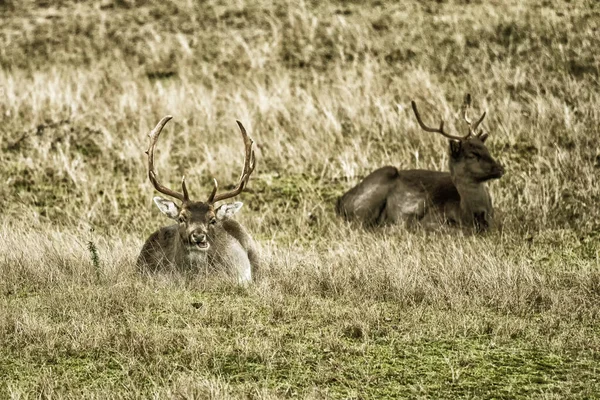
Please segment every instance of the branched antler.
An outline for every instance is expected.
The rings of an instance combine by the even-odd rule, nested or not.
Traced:
[[[439,133],[445,137],[451,139],[457,140],[461,140],[461,141],[466,139],[470,136],[470,132],[464,136],[457,136],[446,133],[443,129],[444,125],[444,121],[442,120],[439,128],[431,128],[424,124],[417,109],[416,103],[411,100],[411,105],[417,119],[418,123],[423,130],[428,132]]]
[[[234,197],[241,193],[244,189],[255,167],[255,156],[253,148],[254,141],[248,135],[244,127],[240,121],[236,121],[240,129],[244,141],[245,151],[245,156],[244,167],[240,179],[236,188],[225,193],[217,194],[218,186],[216,179],[213,179],[214,187],[207,201],[209,204],[213,204],[219,201]]]
[[[149,178],[156,190],[164,194],[185,202],[189,201],[189,197],[185,182],[185,175],[182,179],[182,192],[177,192],[164,186],[158,181],[156,172],[154,168],[154,151],[159,137],[162,130],[168,121],[172,119],[172,115],[167,115],[161,119],[154,129],[148,134],[150,141],[149,147],[146,153],[148,156],[148,174]]]
[[[214,187],[206,203],[211,204],[236,196],[243,191],[255,167],[255,155],[252,147],[254,142],[248,135],[240,121],[236,121],[241,131],[245,147],[245,156],[244,167],[240,179],[236,188],[225,193],[217,194],[218,186],[216,179],[213,179]],[[190,200],[184,177],[182,177],[182,192],[177,192],[164,186],[158,181],[156,172],[154,168],[154,151],[159,137],[162,130],[168,121],[172,119],[172,116],[168,115],[163,117],[153,130],[148,134],[150,141],[149,147],[146,153],[148,156],[148,175],[150,180],[157,191],[185,202]]]

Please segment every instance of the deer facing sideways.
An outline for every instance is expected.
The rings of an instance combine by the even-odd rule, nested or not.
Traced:
[[[240,201],[215,208],[215,203],[237,196],[243,191],[255,167],[255,156],[252,148],[253,142],[241,123],[237,120],[245,145],[245,158],[243,171],[237,186],[233,190],[217,195],[218,185],[214,178],[214,187],[206,202],[190,200],[184,177],[182,179],[182,192],[177,192],[166,187],[159,183],[154,166],[154,152],[158,138],[164,126],[173,117],[165,116],[149,134],[150,140],[148,155],[148,177],[157,191],[181,201],[180,205],[161,197],[154,197],[154,202],[162,213],[178,222],[155,231],[145,242],[137,261],[138,268],[143,271],[156,271],[161,269],[200,270],[221,273],[232,277],[242,284],[251,282],[253,273],[258,266],[258,256],[254,241],[241,224],[231,218],[243,205]]]
[[[474,123],[466,116],[471,104],[471,97],[467,93],[462,109],[463,117],[468,126],[468,133],[463,136],[450,135],[444,131],[444,121],[441,122],[439,128],[431,128],[423,123],[415,102],[410,101],[419,125],[424,131],[438,133],[450,139],[449,156],[449,172],[426,170],[400,170],[391,166],[386,166],[376,170],[370,174],[361,182],[338,199],[336,210],[340,215],[349,220],[357,220],[369,226],[405,221],[409,224],[418,223],[427,229],[442,224],[456,225],[467,228],[473,228],[478,232],[485,231],[491,227],[493,219],[492,202],[485,182],[502,177],[505,170],[490,154],[484,143],[489,135],[477,130],[485,117],[486,112]]]

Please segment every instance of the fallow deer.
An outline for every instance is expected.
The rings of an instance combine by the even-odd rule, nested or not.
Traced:
[[[416,223],[428,228],[444,224],[456,225],[481,232],[490,228],[493,220],[493,210],[491,198],[485,183],[490,180],[502,177],[505,170],[490,154],[484,143],[489,135],[478,129],[486,115],[485,111],[474,124],[467,116],[471,103],[470,95],[466,94],[462,110],[463,117],[468,126],[468,133],[463,136],[450,135],[444,131],[444,122],[441,121],[439,128],[431,128],[423,123],[415,102],[410,101],[419,126],[425,131],[439,133],[450,140],[449,153],[449,172],[426,170],[399,170],[392,166],[386,166],[372,172],[357,185],[338,199],[336,209],[339,214],[349,220],[356,220],[371,226],[404,221],[410,225]]]
[[[243,203],[224,204],[215,209],[215,203],[237,196],[244,190],[255,167],[255,159],[252,140],[241,123],[237,121],[245,146],[245,158],[243,172],[237,185],[233,190],[223,193],[217,194],[218,186],[216,179],[212,179],[214,186],[206,202],[192,201],[189,196],[184,176],[181,183],[182,191],[178,192],[170,189],[159,183],[154,166],[154,153],[157,141],[163,128],[172,116],[164,117],[149,134],[150,140],[149,148],[146,152],[148,156],[148,177],[157,191],[181,201],[180,205],[158,196],[153,199],[159,210],[169,218],[174,219],[178,223],[161,228],[153,233],[146,241],[137,260],[138,268],[144,271],[156,271],[161,269],[200,270],[219,272],[233,277],[243,284],[250,282],[259,262],[256,246],[252,238],[241,224],[231,218],[241,208]]]

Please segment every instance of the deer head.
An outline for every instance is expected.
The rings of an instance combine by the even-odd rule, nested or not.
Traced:
[[[462,108],[462,112],[463,118],[467,124],[468,130],[467,134],[463,136],[452,135],[444,132],[444,120],[441,121],[439,128],[431,128],[424,124],[417,109],[416,103],[411,100],[411,104],[419,125],[424,131],[438,133],[449,139],[450,139],[450,172],[454,180],[460,179],[478,183],[502,177],[504,173],[504,169],[490,154],[484,143],[489,135],[478,129],[486,115],[485,111],[474,124],[467,115],[471,105],[471,96],[467,93]]]
[[[163,118],[149,134],[150,144],[146,153],[148,157],[148,177],[157,191],[180,201],[180,205],[158,196],[153,199],[160,211],[168,217],[177,221],[179,225],[179,234],[182,241],[190,251],[205,251],[209,249],[213,236],[217,234],[222,220],[231,216],[240,210],[244,203],[238,202],[230,204],[225,204],[215,209],[216,202],[235,197],[243,191],[255,167],[255,157],[253,149],[253,141],[248,135],[241,122],[236,121],[240,129],[245,144],[245,158],[243,170],[238,184],[233,190],[218,194],[218,185],[216,179],[213,179],[213,189],[206,201],[192,201],[189,196],[184,176],[181,183],[182,191],[178,192],[163,186],[158,180],[154,165],[154,151],[160,134],[163,128],[172,117],[168,115]]]

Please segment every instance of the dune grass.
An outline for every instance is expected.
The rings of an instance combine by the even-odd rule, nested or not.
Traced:
[[[418,2],[276,2],[264,0],[214,1],[0,1],[0,208],[0,398],[594,398],[600,396],[600,147],[598,132],[600,124],[600,8],[594,1]],[[378,166],[447,170],[447,141],[419,130],[410,108],[410,98],[418,101],[428,119],[443,117],[451,129],[465,129],[456,115],[463,96],[472,93],[475,110],[488,110],[489,150],[506,166],[507,175],[490,185],[500,227],[484,236],[469,236],[452,231],[420,232],[397,226],[367,232],[334,216],[335,199]],[[154,192],[146,174],[147,132],[167,113],[175,117],[164,130],[156,160],[161,180],[175,186],[184,173],[193,198],[207,197],[213,176],[225,185],[234,185],[243,163],[243,146],[234,120],[241,120],[257,143],[257,169],[241,199],[245,205],[239,217],[261,246],[264,265],[257,282],[246,289],[186,275],[146,277],[136,274],[134,262],[146,236],[168,222],[150,202]]]

